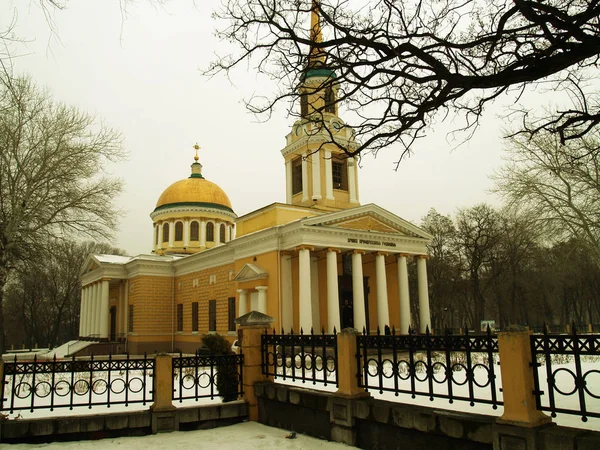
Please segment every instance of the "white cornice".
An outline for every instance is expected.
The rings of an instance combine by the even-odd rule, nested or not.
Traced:
[[[351,150],[355,150],[358,148],[358,144],[354,141],[346,138],[339,137],[335,137],[333,143],[330,136],[324,132],[320,132],[319,134],[304,136],[281,150],[282,155],[285,157],[290,154],[296,153],[301,149],[311,145],[329,143],[333,145],[337,144],[343,147],[349,148]]]
[[[199,271],[221,266],[226,264],[230,264],[234,262],[234,251],[232,245],[235,241],[235,240],[222,245],[193,254],[182,258],[174,263],[175,275],[179,276]]]
[[[154,220],[158,218],[163,215],[180,214],[183,216],[189,213],[208,213],[215,214],[227,217],[233,221],[238,217],[235,213],[221,209],[217,208],[205,207],[201,206],[185,205],[187,206],[178,206],[168,207],[166,206],[157,211],[155,211],[150,214],[150,218]]]

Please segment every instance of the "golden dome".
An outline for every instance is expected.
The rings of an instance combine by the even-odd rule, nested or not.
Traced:
[[[192,165],[192,174],[189,178],[178,181],[169,186],[162,194],[159,198],[156,205],[155,211],[167,206],[201,206],[227,210],[232,212],[231,202],[226,194],[218,185],[203,178],[200,172],[201,165],[197,162]]]

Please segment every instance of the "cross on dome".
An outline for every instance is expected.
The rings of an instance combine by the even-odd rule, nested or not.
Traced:
[[[198,152],[199,151],[201,147],[199,146],[197,142],[196,143],[193,147],[195,149],[196,153],[194,157],[194,159],[197,163],[199,159]]]

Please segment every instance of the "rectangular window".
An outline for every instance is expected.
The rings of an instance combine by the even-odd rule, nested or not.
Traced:
[[[228,330],[231,331],[235,331],[236,305],[235,301],[235,297],[230,297],[228,300],[228,325],[229,323]]]
[[[333,188],[341,190],[348,190],[347,175],[347,165],[346,161],[334,160],[332,162],[332,172]]]
[[[292,161],[292,194],[294,195],[302,192],[303,188],[302,183],[303,185],[302,176],[302,158],[297,158]]]
[[[192,305],[192,331],[198,332],[198,302],[193,302]]]
[[[129,305],[128,308],[128,330],[129,332],[133,332],[134,328],[133,322],[134,314],[134,307],[133,305]]]
[[[210,300],[209,303],[209,331],[216,331],[217,326],[216,307],[216,300]]]
[[[183,329],[183,304],[177,304],[177,331],[182,333]]]

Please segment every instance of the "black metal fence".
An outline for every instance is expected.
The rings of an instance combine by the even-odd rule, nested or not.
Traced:
[[[230,401],[235,400],[243,394],[243,355],[201,355],[196,354],[192,356],[180,356],[172,359],[173,385],[173,399],[182,402],[187,399],[193,399],[197,401],[202,398],[208,398],[213,399],[218,396],[222,397],[223,401]]]
[[[587,334],[579,335],[572,325],[571,335],[546,333],[531,336],[531,345],[536,399],[537,409],[551,412],[552,417],[556,417],[556,413],[580,415],[584,422],[590,417],[600,418],[600,411],[588,411],[588,404],[590,399],[600,399],[600,335]],[[545,376],[539,372],[545,372]]]
[[[472,407],[476,403],[491,404],[494,409],[503,404],[498,398],[499,387],[496,382],[496,368],[498,345],[497,338],[489,331],[484,335],[432,335],[428,333],[424,335],[396,335],[393,329],[391,335],[366,335],[358,336],[357,373],[359,385],[367,390],[378,390],[380,394],[385,391],[392,392],[397,396],[401,393],[415,396],[427,396],[431,401],[435,398],[446,398],[451,403],[455,400],[468,401]]]
[[[152,381],[154,366],[154,359],[142,358],[130,358],[128,354],[123,360],[111,357],[101,358],[59,360],[55,357],[51,360],[38,360],[35,356],[32,361],[18,361],[16,355],[13,362],[5,362],[2,383],[2,392],[0,410],[11,412],[22,410],[28,410],[32,412],[37,409],[73,408],[78,407],[108,406],[120,404],[127,405],[135,403],[145,404],[153,401]]]
[[[317,334],[311,329],[311,334],[304,334],[302,330],[300,334],[294,334],[293,330],[287,335],[283,331],[278,335],[274,329],[272,334],[267,333],[261,336],[261,355],[262,373],[268,377],[271,376],[275,379],[280,378],[284,380],[288,379],[292,381],[299,380],[303,383],[308,382],[338,385],[337,360],[337,333],[327,334],[322,330],[321,334]]]

